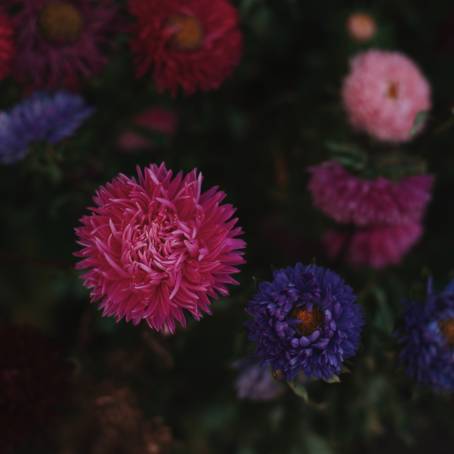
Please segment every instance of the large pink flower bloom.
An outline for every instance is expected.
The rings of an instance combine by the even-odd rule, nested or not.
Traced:
[[[13,16],[16,38],[17,50],[13,63],[13,76],[20,82],[32,89],[47,88],[76,88],[82,79],[86,79],[100,72],[108,60],[103,53],[104,47],[110,44],[113,19],[116,13],[116,8],[111,0],[5,0],[19,11]]]
[[[311,177],[309,183],[309,189],[312,195],[315,206],[339,223],[352,223],[359,226],[365,226],[373,224],[384,224],[389,225],[405,223],[416,223],[421,221],[428,203],[431,198],[431,191],[433,183],[433,177],[429,175],[408,176],[399,181],[394,181],[381,177],[369,180],[358,177],[350,173],[339,163],[335,161],[328,161],[310,168]]]
[[[238,272],[237,266],[244,263],[243,251],[246,242],[237,238],[243,230],[236,226],[238,218],[233,218],[235,210],[231,204],[220,204],[226,195],[214,187],[205,192],[201,191],[202,175],[195,170],[185,175],[181,173],[175,176],[163,164],[150,166],[142,171],[138,168],[138,180],[121,174],[111,182],[100,188],[94,198],[96,207],[91,209],[91,214],[81,218],[82,226],[76,229],[82,250],[75,255],[83,259],[77,264],[77,269],[89,269],[84,276],[84,285],[91,290],[91,300],[100,300],[104,315],[116,317],[117,321],[124,318],[136,324],[145,319],[152,329],[174,332],[176,321],[185,327],[185,310],[199,320],[204,312],[209,313],[210,298],[228,294],[227,284],[237,284],[231,275]]]
[[[360,54],[353,59],[351,65],[351,71],[344,81],[342,91],[343,102],[353,126],[370,134],[379,140],[395,142],[407,141],[411,139],[411,133],[417,114],[429,110],[431,106],[431,91],[428,82],[413,61],[401,53],[375,50],[371,50]]]
[[[420,224],[401,224],[393,226],[373,226],[359,229],[350,235],[345,233],[332,230],[327,231],[323,237],[323,241],[327,254],[331,259],[344,258],[346,262],[354,266],[368,266],[379,269],[391,265],[396,265],[400,263],[402,259],[421,237],[423,229]]]
[[[191,94],[197,90],[207,91],[217,89],[239,63],[242,51],[242,35],[239,29],[238,13],[228,0],[129,0],[129,12],[138,19],[131,46],[136,58],[138,75],[142,76],[151,70],[156,87],[160,91],[168,90],[174,95],[180,86],[186,94]]]

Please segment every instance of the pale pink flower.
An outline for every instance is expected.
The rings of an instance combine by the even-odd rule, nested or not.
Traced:
[[[373,224],[384,224],[388,225],[406,223],[416,223],[421,221],[431,197],[433,179],[432,175],[423,175],[407,176],[398,181],[393,181],[383,177],[372,179],[366,179],[350,174],[338,161],[328,161],[310,168],[309,189],[312,195],[314,205],[328,216],[340,223],[350,223],[360,226],[365,226]]]
[[[411,139],[417,113],[428,111],[431,107],[431,92],[430,85],[414,62],[402,53],[376,50],[371,50],[359,54],[351,61],[351,71],[345,79],[343,84],[342,91],[343,102],[351,123],[355,127],[382,141],[403,142]],[[416,129],[422,129],[423,122]]]
[[[89,270],[84,274],[84,285],[91,290],[91,301],[99,301],[104,315],[126,320],[137,324],[144,319],[154,330],[174,332],[176,323],[186,326],[185,311],[197,320],[210,311],[210,298],[228,294],[227,284],[238,284],[231,275],[238,272],[237,266],[244,263],[243,252],[246,243],[238,237],[243,233],[234,217],[235,209],[231,204],[221,204],[226,195],[214,187],[202,193],[202,175],[195,170],[185,175],[181,172],[176,176],[162,164],[151,165],[143,170],[138,168],[138,178],[131,178],[121,174],[111,182],[99,188],[94,198],[95,208],[90,208],[91,214],[81,218],[82,226],[75,230],[82,248],[76,255],[81,258],[76,268]]]
[[[350,234],[343,232],[332,230],[327,231],[323,237],[323,241],[327,255],[333,260],[342,259],[351,265],[356,266],[368,266],[378,269],[393,265],[399,264],[403,258],[421,237],[423,229],[420,224],[402,224],[393,226],[373,226],[359,229]]]

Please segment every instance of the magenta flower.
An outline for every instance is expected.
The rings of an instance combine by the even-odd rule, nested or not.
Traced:
[[[421,221],[431,197],[433,179],[432,175],[418,175],[405,177],[399,181],[393,181],[383,177],[379,177],[375,179],[366,179],[350,174],[338,161],[328,161],[310,168],[311,177],[309,183],[309,187],[315,206],[328,216],[340,223],[350,223],[360,226],[376,224],[392,225],[406,223],[417,223]]]
[[[118,321],[124,318],[137,324],[144,319],[154,330],[174,332],[176,323],[186,326],[185,312],[190,313],[197,320],[210,311],[210,298],[228,294],[227,284],[238,284],[231,275],[238,272],[237,266],[244,263],[243,252],[246,243],[238,238],[243,232],[237,225],[238,218],[233,218],[236,209],[231,205],[221,203],[226,195],[214,187],[202,193],[202,175],[195,170],[185,175],[181,172],[176,176],[162,164],[138,170],[138,180],[121,174],[111,182],[99,188],[94,198],[95,208],[90,208],[91,214],[81,218],[82,226],[75,230],[82,248],[76,255],[82,259],[77,265],[78,269],[88,270],[84,275],[84,285],[91,290],[91,301],[99,300],[104,316],[114,316]]]
[[[116,8],[111,0],[94,1],[90,0],[6,0],[10,5],[19,10],[13,17],[16,39],[16,53],[13,62],[13,76],[20,82],[32,89],[53,88],[76,88],[82,79],[86,79],[100,72],[108,60],[103,53],[104,48],[111,42],[110,34],[114,17],[116,13]]]
[[[431,92],[430,85],[414,62],[401,53],[376,50],[371,50],[360,54],[351,61],[351,71],[344,81],[342,91],[343,103],[353,126],[368,133],[375,138],[383,141],[398,142],[409,141],[412,137],[412,130],[418,113],[428,111],[431,107]],[[419,129],[424,125],[420,124]]]
[[[322,239],[328,256],[332,259],[344,258],[350,265],[357,266],[367,266],[378,269],[393,265],[399,264],[408,251],[412,248],[422,235],[422,227],[418,224],[402,224],[391,226],[373,226],[359,229],[350,235],[343,232],[332,230],[327,231]]]

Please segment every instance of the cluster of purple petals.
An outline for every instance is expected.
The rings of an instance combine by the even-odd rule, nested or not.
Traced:
[[[343,361],[356,353],[358,347],[363,321],[362,311],[351,288],[335,272],[316,266],[305,266],[299,263],[295,266],[275,271],[272,282],[264,282],[259,287],[259,291],[249,303],[246,309],[251,318],[247,323],[249,337],[256,345],[256,352],[261,361],[273,369],[282,373],[287,380],[293,380],[301,371],[307,377],[327,380],[341,372]],[[298,328],[299,321],[293,315],[295,310],[313,310],[315,307],[322,315],[322,320],[317,329],[307,336],[303,335]]]
[[[430,284],[426,301],[422,303],[411,301],[405,302],[405,314],[402,328],[398,332],[398,339],[402,346],[400,360],[409,376],[421,384],[427,385],[437,390],[454,391],[454,347],[448,342],[440,328],[440,322],[454,318],[454,280],[446,287],[444,291],[438,294],[433,291]]]
[[[12,164],[24,158],[31,144],[37,142],[47,142],[54,144],[72,135],[75,130],[93,113],[93,109],[87,105],[83,99],[78,95],[63,91],[52,94],[41,92],[35,94],[20,103],[8,112],[0,113],[0,164]]]
[[[274,399],[278,397],[283,393],[285,389],[284,385],[273,378],[270,367],[265,365],[254,359],[245,359],[235,364],[235,367],[239,369],[239,373],[235,382],[235,386],[238,398],[260,401],[266,401]]]

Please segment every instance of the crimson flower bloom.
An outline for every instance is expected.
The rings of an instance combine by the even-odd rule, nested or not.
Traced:
[[[142,76],[152,69],[155,85],[159,91],[169,90],[174,96],[180,86],[186,94],[191,94],[197,90],[207,91],[217,89],[239,62],[242,49],[242,35],[238,26],[238,15],[236,9],[226,0],[129,0],[129,9],[131,14],[136,17],[135,36],[132,41],[131,46],[137,62],[138,75]]]

